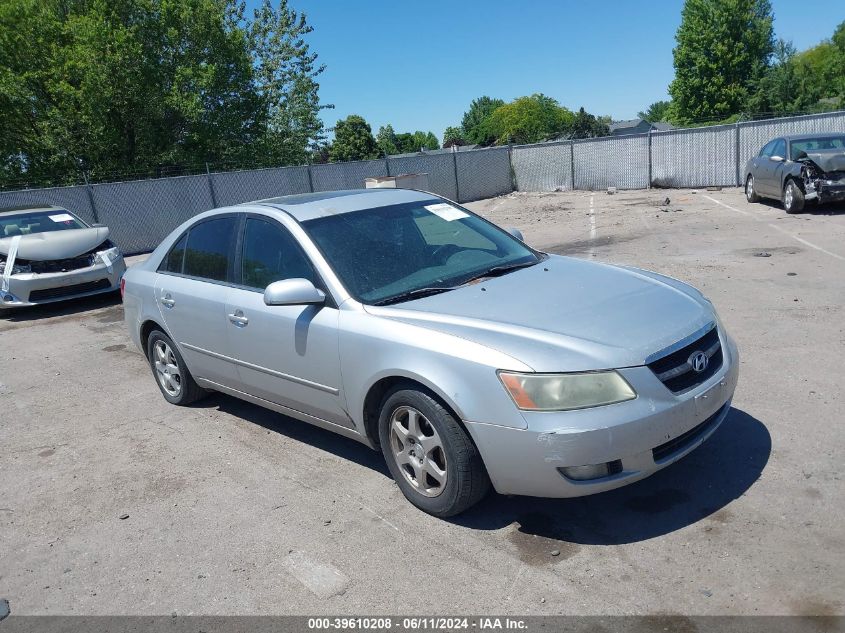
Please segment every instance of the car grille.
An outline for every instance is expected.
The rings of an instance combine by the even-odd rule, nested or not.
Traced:
[[[102,279],[97,281],[84,283],[61,287],[37,290],[30,292],[29,297],[29,302],[34,302],[60,298],[100,290],[108,289],[111,285],[108,279]]]
[[[713,424],[729,405],[727,403],[715,413],[699,424],[688,431],[671,440],[652,449],[654,462],[658,463],[684,450],[694,443],[704,434],[708,431]]]
[[[94,256],[90,254],[86,254],[77,257],[59,260],[39,261],[30,261],[32,272],[39,273],[50,273],[70,271],[88,267],[93,265]]]
[[[683,393],[701,384],[712,376],[721,368],[723,360],[722,350],[717,328],[713,326],[708,332],[698,339],[678,350],[664,356],[652,362],[647,365],[663,383],[675,394]],[[703,371],[697,372],[693,369],[692,358],[696,352],[703,352],[708,358],[707,366]]]

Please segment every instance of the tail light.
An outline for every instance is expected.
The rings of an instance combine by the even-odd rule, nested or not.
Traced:
[[[123,299],[125,295],[125,278],[121,278],[120,283],[120,290],[121,298]]]

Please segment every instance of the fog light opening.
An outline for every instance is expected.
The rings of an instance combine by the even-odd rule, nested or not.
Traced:
[[[604,463],[567,467],[559,467],[558,470],[565,478],[575,481],[586,481],[599,479],[618,474],[622,472],[622,464],[621,460],[615,460],[613,461]]]

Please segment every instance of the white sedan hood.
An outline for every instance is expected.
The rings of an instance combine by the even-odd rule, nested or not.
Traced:
[[[89,227],[91,228],[74,229],[30,234],[20,236],[17,254],[18,259],[41,261],[72,258],[87,252],[103,243],[109,237],[109,229],[105,227]],[[0,255],[8,255],[13,237],[0,238]]]

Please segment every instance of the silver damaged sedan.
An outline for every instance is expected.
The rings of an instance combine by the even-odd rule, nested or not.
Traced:
[[[411,503],[436,516],[456,515],[479,501],[491,487],[503,494],[569,498],[602,492],[642,479],[686,455],[711,435],[726,417],[738,377],[738,349],[720,323],[711,303],[693,287],[656,273],[541,253],[527,246],[518,238],[446,199],[413,190],[377,189],[294,195],[205,212],[177,228],[143,264],[130,268],[125,277],[125,320],[132,338],[146,356],[163,397],[182,406],[215,389],[380,448],[399,487]]]
[[[118,247],[108,239],[110,229],[100,225],[90,226],[70,211],[55,206],[40,205],[27,207],[15,207],[0,209],[0,309],[18,308],[114,291],[118,290],[125,268],[124,259]]]

